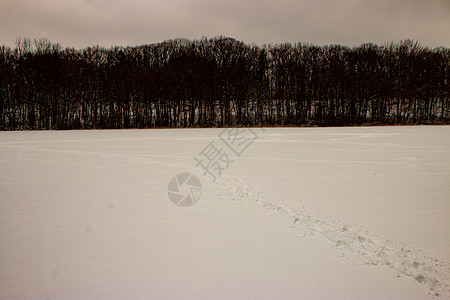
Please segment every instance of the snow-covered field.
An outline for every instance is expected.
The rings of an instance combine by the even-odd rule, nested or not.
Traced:
[[[0,299],[417,299],[450,299],[450,126],[421,126],[415,127],[314,128],[280,128],[225,131],[220,129],[0,132],[0,251]],[[167,191],[169,182],[174,176],[189,171],[201,181],[202,189],[200,200],[191,207],[180,207],[171,202]],[[220,165],[225,169],[215,182],[204,174],[195,158],[205,163],[214,157],[219,164],[210,166],[210,172]],[[179,193],[191,193],[184,184]]]

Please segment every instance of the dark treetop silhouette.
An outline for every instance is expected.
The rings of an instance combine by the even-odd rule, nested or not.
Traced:
[[[264,126],[294,126],[309,125],[330,126],[376,124],[449,124],[450,52],[448,48],[429,49],[409,40],[383,45],[366,44],[352,48],[337,45],[317,46],[306,44],[249,45],[231,38],[217,37],[212,39],[191,40],[179,39],[144,46],[103,48],[97,46],[79,50],[64,48],[45,39],[34,40],[18,39],[14,49],[4,46],[0,48],[0,125],[2,130],[176,127]]]

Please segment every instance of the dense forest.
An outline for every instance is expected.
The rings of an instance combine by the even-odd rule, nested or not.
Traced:
[[[104,48],[97,46],[80,50],[62,47],[45,39],[18,39],[14,49],[3,45],[0,49],[0,130],[184,127],[270,126],[332,126],[378,124],[448,124],[450,119],[449,101],[450,85],[450,48],[431,49],[409,40],[384,45],[366,44],[352,48],[338,45],[324,46],[305,44],[250,45],[231,38],[217,37],[210,39],[192,40],[180,39],[142,46]]]

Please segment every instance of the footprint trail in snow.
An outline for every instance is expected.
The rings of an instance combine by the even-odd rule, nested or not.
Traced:
[[[380,265],[389,267],[400,277],[406,277],[427,287],[431,296],[437,299],[450,299],[450,264],[427,256],[423,251],[411,248],[405,245],[345,223],[314,215],[303,209],[295,210],[268,200],[252,186],[238,178],[228,175],[224,175],[216,182],[212,181],[215,185],[220,196],[238,202],[261,207],[272,213],[286,217],[291,223],[291,229],[300,237],[309,234],[318,234],[330,242],[336,250],[349,259],[357,263],[365,265]],[[203,174],[196,170],[196,175],[206,178]]]

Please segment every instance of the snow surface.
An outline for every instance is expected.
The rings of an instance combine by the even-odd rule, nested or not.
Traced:
[[[421,126],[416,127],[288,128],[252,129],[259,137],[238,157],[225,147],[219,137],[223,129],[0,132],[0,299],[433,299],[450,299],[450,126]],[[201,180],[203,188],[200,200],[191,207],[178,207],[169,200],[167,186],[173,176],[183,172],[192,172]],[[212,141],[234,160],[216,182],[204,175],[194,159]]]

